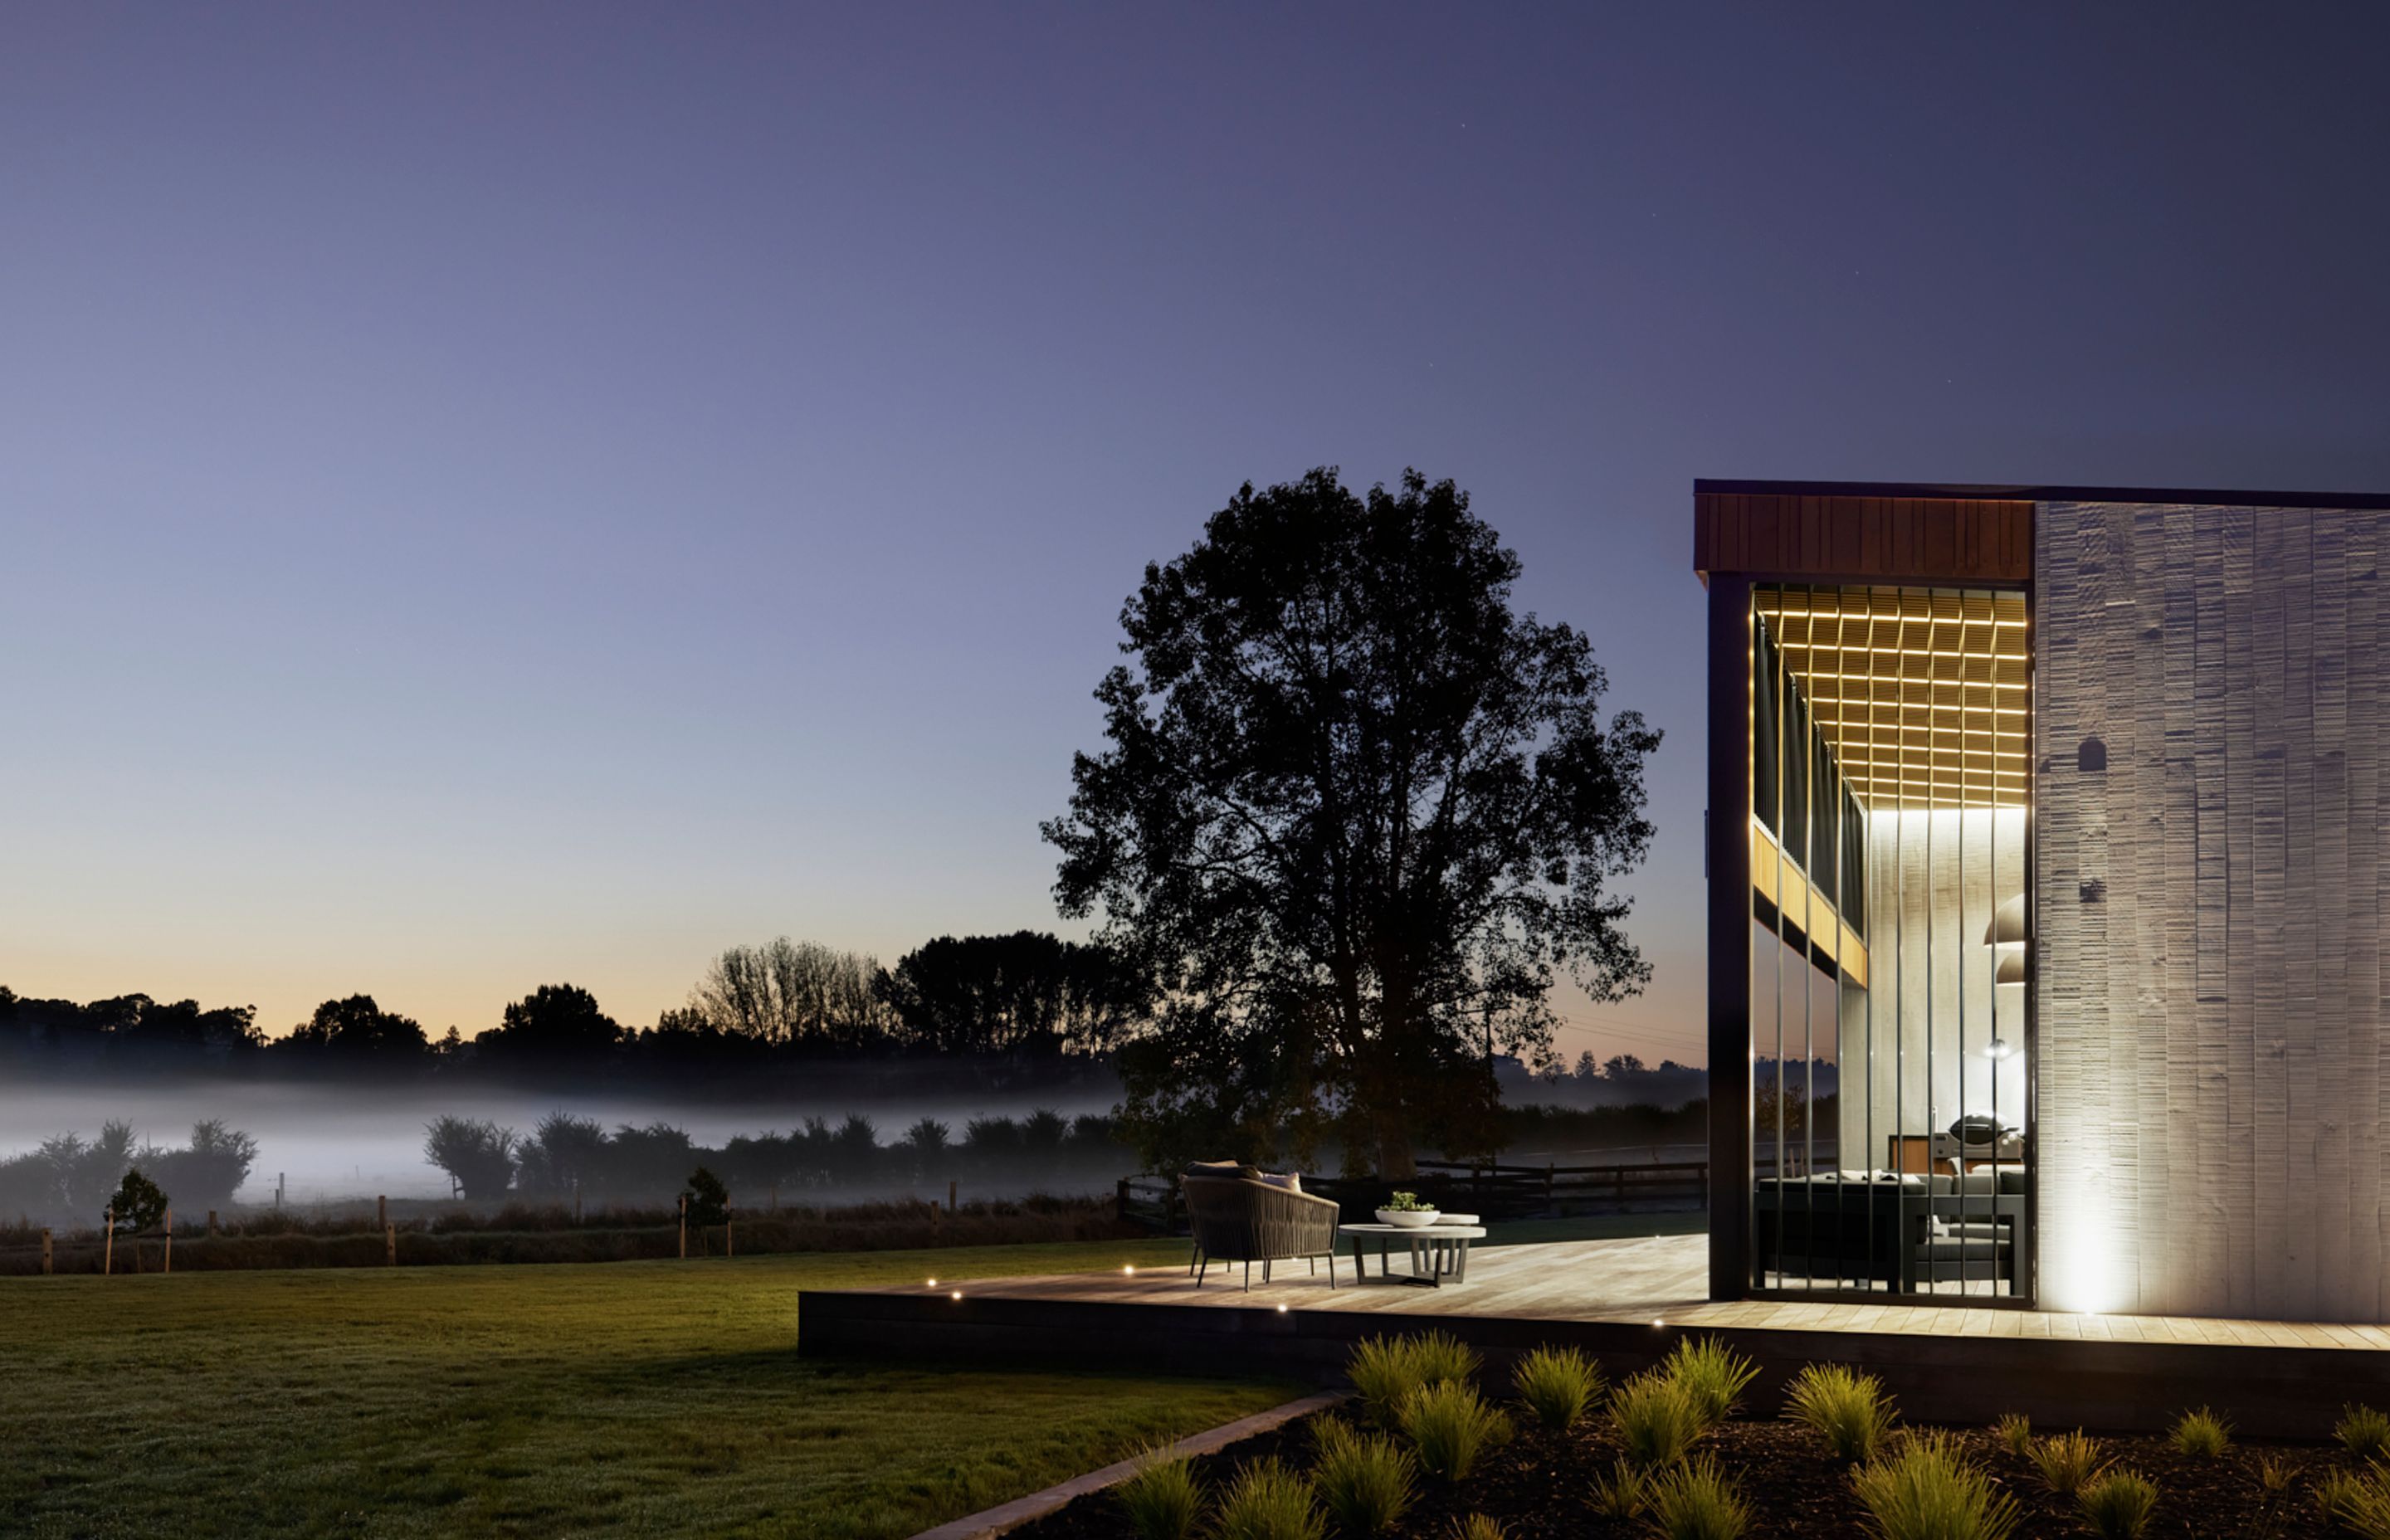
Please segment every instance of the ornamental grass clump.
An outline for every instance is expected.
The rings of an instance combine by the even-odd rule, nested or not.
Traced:
[[[1372,1337],[1358,1343],[1348,1361],[1347,1373],[1371,1418],[1389,1430],[1398,1425],[1402,1406],[1414,1391],[1443,1382],[1469,1382],[1482,1363],[1478,1353],[1446,1333],[1436,1331],[1412,1337]]]
[[[1882,1540],[2008,1540],[2022,1520],[2016,1500],[1996,1490],[1988,1475],[1963,1458],[1954,1440],[1938,1432],[1903,1436],[1888,1455],[1857,1468],[1851,1477],[1855,1493],[1870,1516],[1871,1533]]]
[[[1690,1397],[1705,1429],[1725,1421],[1734,1409],[1742,1392],[1757,1375],[1757,1366],[1713,1336],[1682,1341],[1661,1367],[1663,1371],[1683,1388]]]
[[[2098,1440],[2088,1437],[2079,1429],[2069,1433],[2045,1437],[2036,1442],[2030,1455],[2043,1481],[2054,1492],[2062,1495],[2073,1495],[2104,1467],[2104,1451]]]
[[[1420,1468],[1433,1477],[1451,1482],[1465,1480],[1482,1454],[1509,1441],[1513,1430],[1505,1413],[1485,1404],[1473,1388],[1463,1382],[1443,1381],[1415,1390],[1403,1405],[1400,1425],[1414,1445]]]
[[[2011,1454],[2021,1457],[2030,1457],[2034,1444],[2030,1418],[2023,1414],[2010,1413],[2002,1415],[1995,1428],[1996,1437]]]
[[[1427,1386],[1448,1382],[1468,1383],[1473,1381],[1482,1364],[1481,1354],[1457,1338],[1440,1330],[1431,1331],[1411,1340],[1419,1383]]]
[[[1325,1418],[1316,1427],[1313,1482],[1318,1499],[1338,1534],[1351,1540],[1366,1540],[1392,1529],[1408,1508],[1415,1490],[1416,1463],[1387,1436],[1359,1433],[1339,1418]]]
[[[1519,1397],[1547,1429],[1562,1430],[1575,1423],[1600,1397],[1604,1383],[1598,1366],[1574,1347],[1554,1348],[1541,1346],[1521,1359],[1514,1371],[1514,1386]]]
[[[1455,1520],[1447,1532],[1451,1540],[1510,1540],[1505,1527],[1497,1521],[1484,1514],[1472,1512],[1465,1517]]]
[[[2378,1465],[2360,1474],[2339,1469],[2325,1472],[2315,1488],[2317,1505],[2327,1521],[2365,1540],[2390,1540],[2390,1487]]]
[[[1157,1451],[1145,1456],[1137,1471],[1114,1489],[1138,1540],[1187,1540],[1193,1534],[1202,1508],[1202,1491],[1188,1458],[1166,1457]]]
[[[1221,1499],[1211,1534],[1217,1540],[1326,1540],[1326,1527],[1310,1482],[1273,1457],[1244,1466]]]
[[[1648,1496],[1651,1532],[1664,1540],[1740,1540],[1749,1530],[1753,1516],[1732,1480],[1724,1473],[1715,1457],[1706,1456],[1681,1465],[1652,1482]]]
[[[1895,1420],[1895,1414],[1878,1377],[1837,1365],[1814,1365],[1805,1367],[1789,1390],[1787,1410],[1791,1417],[1821,1435],[1836,1457],[1846,1462],[1872,1459],[1879,1453]]]
[[[2333,1428],[2334,1436],[2351,1455],[2365,1460],[2378,1459],[2390,1450],[2390,1416],[2367,1405],[2349,1404],[2345,1405],[2344,1415]]]
[[[1669,1466],[1684,1458],[1706,1429],[1691,1395],[1674,1379],[1655,1369],[1627,1380],[1610,1396],[1609,1408],[1613,1423],[1630,1462],[1646,1470]]]
[[[1380,1336],[1365,1339],[1353,1349],[1346,1372],[1370,1418],[1382,1427],[1394,1427],[1402,1403],[1421,1384],[1416,1339]]]
[[[2231,1424],[2208,1408],[2204,1406],[2186,1411],[2170,1432],[2170,1440],[2177,1450],[2186,1456],[2202,1458],[2218,1457],[2229,1447]]]
[[[2131,1470],[2108,1470],[2083,1485],[2077,1495],[2077,1503],[2086,1522],[2097,1540],[2137,1540],[2144,1534],[2157,1501],[2158,1490],[2149,1480]]]
[[[1596,1511],[1604,1517],[1623,1522],[1635,1519],[1643,1512],[1648,1504],[1652,1480],[1650,1474],[1626,1458],[1620,1458],[1614,1464],[1612,1475],[1606,1479],[1596,1479],[1592,1490],[1592,1502]]]

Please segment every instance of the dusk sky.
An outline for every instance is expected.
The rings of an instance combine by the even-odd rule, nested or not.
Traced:
[[[1332,463],[1359,486],[1418,468],[1458,480],[1525,562],[1522,604],[1588,631],[1624,706],[1665,728],[1634,930],[1658,968],[1645,998],[1570,1014],[1562,1049],[1701,1059],[1702,593],[1690,569],[1692,479],[1706,475],[2390,490],[2390,100],[2379,87],[2390,15],[2375,7],[1522,6],[11,6],[0,39],[0,979],[23,995],[251,1001],[276,1033],[349,992],[469,1036],[535,984],[572,980],[635,1026],[679,1002],[713,952],[784,933],[894,957],[934,933],[1057,927],[1038,819],[1059,813],[1142,563],[1181,552],[1236,487]]]

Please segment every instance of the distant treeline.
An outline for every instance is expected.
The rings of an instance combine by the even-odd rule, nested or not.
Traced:
[[[71,1132],[48,1138],[33,1150],[0,1157],[0,1216],[36,1220],[71,1216],[84,1223],[96,1223],[128,1169],[140,1169],[188,1215],[232,1207],[233,1194],[247,1179],[259,1149],[253,1136],[210,1119],[194,1124],[189,1142],[181,1148],[138,1143],[130,1123],[110,1121],[92,1141]]]
[[[982,1189],[1107,1185],[1127,1167],[1113,1119],[1100,1114],[1069,1118],[1043,1109],[1022,1118],[1000,1116],[968,1119],[960,1128],[926,1116],[884,1144],[872,1119],[854,1113],[835,1124],[815,1117],[796,1130],[734,1136],[718,1148],[704,1147],[669,1123],[606,1129],[595,1120],[559,1111],[543,1119],[526,1136],[490,1122],[443,1116],[429,1125],[425,1154],[468,1200],[518,1196],[623,1203],[662,1203],[678,1191],[700,1165],[724,1180],[741,1205],[764,1203],[767,1195],[820,1189],[939,1187],[955,1180]]]
[[[777,1068],[909,1060],[1004,1065],[1064,1078],[1093,1064],[1144,1014],[1149,995],[1137,973],[1103,948],[1026,930],[1008,935],[935,938],[885,969],[868,956],[782,938],[762,945],[732,947],[714,958],[683,1006],[664,1010],[651,1026],[630,1028],[607,1013],[588,990],[568,983],[544,985],[504,1007],[498,1021],[468,1037],[454,1024],[436,1038],[418,1021],[363,994],[326,1001],[282,1036],[268,1036],[250,1006],[204,1007],[193,1000],[167,1003],[136,994],[87,1002],[25,998],[0,985],[0,1067],[76,1073],[201,1071],[218,1074],[299,1072],[388,1079],[392,1074],[641,1080],[743,1077]]]

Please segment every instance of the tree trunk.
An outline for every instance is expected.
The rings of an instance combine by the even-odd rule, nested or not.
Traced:
[[[1377,1174],[1381,1178],[1391,1181],[1414,1179],[1418,1174],[1411,1141],[1407,1128],[1399,1118],[1381,1118],[1377,1133],[1378,1153]]]

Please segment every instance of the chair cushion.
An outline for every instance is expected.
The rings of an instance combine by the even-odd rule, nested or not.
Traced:
[[[1298,1193],[1303,1191],[1299,1174],[1290,1173],[1281,1174],[1257,1172],[1254,1175],[1263,1183]]]

